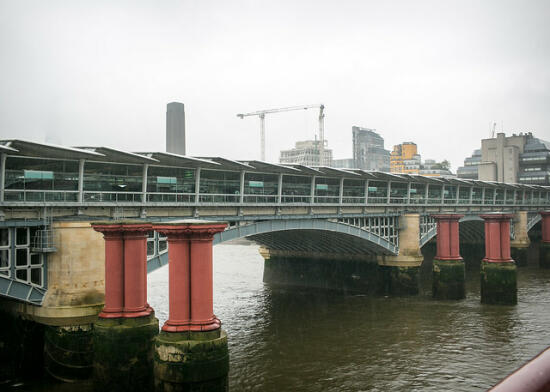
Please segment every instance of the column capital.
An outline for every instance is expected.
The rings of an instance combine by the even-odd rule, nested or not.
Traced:
[[[224,231],[227,226],[227,223],[214,221],[188,220],[182,220],[180,221],[169,222],[163,223],[153,224],[153,230],[167,236],[169,241],[172,240],[203,240],[207,241],[212,240],[214,234]]]
[[[437,220],[448,220],[457,221],[464,217],[464,215],[458,214],[431,214],[433,215],[429,215]]]
[[[504,221],[513,219],[514,215],[514,214],[494,213],[495,214],[490,213],[488,214],[480,214],[479,216],[483,219],[487,221]]]
[[[548,217],[550,217],[550,211],[539,211],[539,213],[543,218]]]

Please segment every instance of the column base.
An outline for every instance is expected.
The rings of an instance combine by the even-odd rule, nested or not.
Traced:
[[[527,266],[528,262],[528,247],[511,247],[511,257],[515,262],[517,267],[523,267]]]
[[[88,379],[92,374],[93,355],[92,346],[92,324],[84,324],[86,325],[66,326],[55,327],[53,326],[46,326],[44,336],[44,363],[46,372],[51,376],[59,380],[66,382],[71,382]]]
[[[386,266],[380,266],[382,281],[382,293],[388,295],[406,296],[411,295],[418,295],[419,291],[419,282],[418,278],[420,267],[408,267]]]
[[[219,329],[214,331],[202,332],[167,332],[161,331],[155,340],[154,369],[156,392],[171,392],[175,391],[196,392],[208,391],[213,392],[224,392],[228,391],[229,356],[228,352],[227,337],[226,332]]]
[[[465,298],[465,264],[463,260],[441,260],[434,258],[433,263],[433,271],[432,290],[433,298],[444,300],[459,300]]]
[[[151,391],[153,387],[153,341],[159,330],[159,323],[153,314],[145,317],[109,319],[99,318],[94,325],[93,336],[93,346],[94,352],[93,371],[94,391],[122,391],[126,390],[137,391]]]
[[[517,269],[514,262],[507,262],[501,263],[482,261],[481,264],[481,303],[487,304],[513,305],[517,304]]]
[[[540,243],[539,252],[539,264],[540,268],[549,269],[550,269],[550,242],[542,242]]]

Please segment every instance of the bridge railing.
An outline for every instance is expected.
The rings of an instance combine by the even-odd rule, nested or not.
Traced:
[[[79,193],[78,191],[66,191],[44,190],[13,190],[5,189],[4,201],[29,202],[77,202]]]
[[[143,199],[143,193],[131,192],[119,192],[97,191],[87,191],[83,193],[83,202],[113,202],[117,203],[122,202],[141,203]]]

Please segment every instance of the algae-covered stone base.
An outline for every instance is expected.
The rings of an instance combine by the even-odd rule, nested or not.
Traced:
[[[44,325],[36,323],[32,321],[26,320],[15,314],[0,310],[0,390],[2,384],[12,380],[21,379],[26,380],[36,378],[41,378],[43,375]],[[0,308],[4,300],[0,298]]]
[[[228,388],[229,357],[226,333],[219,329],[214,331],[202,332],[187,332],[175,333],[162,331],[155,340],[155,356],[154,360],[155,390],[159,392],[226,392]]]
[[[528,247],[521,247],[523,248],[515,247],[511,247],[511,256],[512,258],[515,262],[517,267],[523,267],[527,266],[528,262]]]
[[[432,290],[433,298],[447,300],[457,300],[465,298],[465,263],[461,260],[445,260],[433,259],[433,271]]]
[[[539,265],[541,268],[550,269],[550,243],[542,242],[540,243],[539,254]]]
[[[493,304],[512,305],[517,304],[517,269],[514,262],[498,263],[490,263],[482,260],[481,267],[481,303],[488,304]]]
[[[158,321],[153,314],[145,317],[106,319],[99,318],[94,325],[93,334],[93,347],[94,351],[93,370],[94,391],[153,391],[153,342],[158,333]]]
[[[419,282],[418,278],[420,267],[406,267],[384,266],[380,266],[382,281],[381,289],[383,294],[400,296],[415,295],[419,294]]]
[[[269,258],[265,259],[263,279],[265,283],[317,288],[341,291],[345,293],[359,293],[374,294],[378,291],[379,281],[379,267],[375,258],[371,261],[322,258],[286,256],[273,255]]]
[[[92,324],[83,324],[85,325],[65,326],[46,326],[44,334],[44,366],[47,373],[58,380],[69,382],[88,379],[92,373],[93,352],[92,349]]]

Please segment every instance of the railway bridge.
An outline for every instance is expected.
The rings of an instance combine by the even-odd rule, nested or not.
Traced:
[[[209,258],[208,246],[245,237],[258,242],[265,260],[264,281],[395,295],[418,294],[418,270],[423,261],[422,247],[437,242],[434,270],[434,298],[459,299],[464,297],[464,257],[482,257],[482,301],[489,303],[515,303],[517,299],[515,280],[516,267],[525,263],[530,231],[542,228],[541,267],[549,267],[550,227],[550,191],[548,187],[328,168],[273,164],[257,161],[236,161],[213,157],[189,157],[163,152],[126,152],[107,147],[64,147],[19,140],[0,140],[0,299],[3,309],[45,327],[46,368],[56,377],[69,379],[91,371],[92,363],[84,363],[77,369],[62,364],[59,345],[69,336],[90,334],[110,327],[97,324],[97,313],[108,308],[109,294],[124,292],[124,298],[135,300],[140,312],[112,311],[122,319],[149,316],[146,304],[146,271],[152,271],[175,259],[170,253],[189,258]],[[211,289],[211,275],[202,271],[184,281],[173,275],[171,266],[170,282]],[[142,262],[120,261],[120,254],[144,258]],[[192,330],[189,323],[182,326],[175,322],[175,331]],[[482,253],[469,254],[475,243]]]

